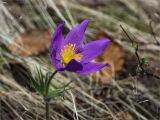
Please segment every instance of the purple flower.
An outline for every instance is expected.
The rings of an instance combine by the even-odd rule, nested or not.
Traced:
[[[87,25],[89,21],[89,19],[86,19],[83,21],[78,25],[73,28],[67,35],[65,39],[64,39],[62,34],[62,30],[64,27],[65,23],[63,22],[56,28],[52,38],[51,45],[51,49],[50,56],[53,64],[57,71],[61,71],[66,70],[72,72],[74,72],[80,74],[86,74],[90,73],[95,72],[106,66],[109,66],[109,64],[103,64],[92,62],[91,61],[101,53],[106,47],[110,40],[106,38],[99,40],[94,41],[85,45],[83,43],[84,36]]]

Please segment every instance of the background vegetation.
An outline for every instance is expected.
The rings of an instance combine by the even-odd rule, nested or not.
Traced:
[[[55,79],[52,84],[53,88],[54,89],[67,83],[73,80],[75,81],[70,84],[70,89],[64,93],[61,97],[56,98],[51,101],[51,120],[160,120],[160,114],[160,44],[160,0],[0,0],[0,120],[44,120],[44,105],[41,98],[31,85],[27,75],[30,70],[33,75],[35,75],[36,66],[42,69],[44,73],[47,71],[53,71],[48,54],[51,36],[54,29],[62,20],[66,22],[65,34],[75,25],[87,17],[91,19],[87,29],[85,42],[87,42],[105,37],[111,38],[112,42],[104,52],[104,53],[95,60],[104,63],[109,63],[113,66],[110,69],[106,68],[94,74],[81,76],[73,73],[63,72],[57,74]]]

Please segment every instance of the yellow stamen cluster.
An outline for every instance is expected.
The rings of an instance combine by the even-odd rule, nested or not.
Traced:
[[[67,64],[73,59],[78,60],[76,61],[80,61],[82,58],[82,54],[80,53],[76,54],[75,52],[75,48],[76,44],[72,44],[68,43],[70,44],[65,45],[63,50],[61,50],[61,63],[66,64]]]

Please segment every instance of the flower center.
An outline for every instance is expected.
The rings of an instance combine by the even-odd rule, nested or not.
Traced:
[[[82,59],[82,54],[81,53],[77,53],[76,55],[75,50],[75,48],[76,44],[72,44],[68,43],[70,44],[65,45],[63,50],[61,50],[61,63],[67,64],[73,59],[79,61]]]

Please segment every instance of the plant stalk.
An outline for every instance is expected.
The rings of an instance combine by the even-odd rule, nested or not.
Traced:
[[[43,100],[45,101],[45,113],[46,111],[45,116],[46,120],[49,120],[50,119],[49,115],[50,117],[49,104],[49,100],[47,99]]]
[[[46,82],[46,94],[44,98],[45,105],[45,109],[46,115],[45,113],[46,120],[49,120],[50,119],[50,115],[49,112],[50,114],[49,107],[50,98],[48,98],[48,94],[50,85],[52,79],[58,71],[55,71],[55,73],[54,71]]]

